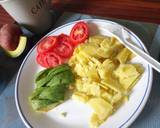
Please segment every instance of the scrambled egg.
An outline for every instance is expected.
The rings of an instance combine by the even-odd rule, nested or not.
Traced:
[[[69,59],[69,64],[72,68],[76,80],[74,92],[72,96],[73,99],[80,101],[88,105],[92,108],[94,112],[91,116],[90,121],[90,128],[96,128],[106,120],[123,102],[129,95],[131,90],[136,83],[139,79],[144,70],[140,64],[131,64],[130,61],[135,55],[122,45],[119,41],[112,37],[108,37],[97,35],[91,37],[84,43],[79,45],[75,50],[73,56]]]

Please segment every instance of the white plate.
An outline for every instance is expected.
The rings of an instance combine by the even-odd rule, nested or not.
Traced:
[[[36,62],[36,46],[34,46],[28,54],[24,60],[19,71],[16,82],[15,95],[16,105],[20,116],[23,121],[27,127],[42,128],[87,128],[89,127],[88,123],[92,110],[88,107],[82,103],[71,100],[65,102],[54,109],[46,113],[38,113],[33,111],[28,101],[28,97],[30,96],[33,91],[34,87],[34,75],[42,69]],[[152,79],[153,73],[151,67],[138,57],[135,57],[133,62],[140,63],[145,67],[145,71],[142,76],[140,80],[133,89],[133,90],[130,96],[129,101],[122,105],[113,115],[108,118],[108,120],[101,125],[100,128],[124,128],[129,126],[135,120],[142,110],[145,105],[150,93],[152,84]],[[114,27],[117,23],[105,20],[95,19],[88,19],[84,21],[89,22],[91,33],[97,33],[106,35],[110,36],[105,31],[101,31],[102,26],[109,27],[114,26],[113,29],[117,29]],[[52,35],[57,35],[62,33],[69,34],[72,27],[76,22],[72,22],[64,25],[50,32],[45,36]],[[131,37],[131,40],[134,42],[145,51],[148,52],[141,40],[133,33],[129,30],[125,28],[125,29]],[[66,117],[62,116],[62,112],[66,112],[68,113]]]

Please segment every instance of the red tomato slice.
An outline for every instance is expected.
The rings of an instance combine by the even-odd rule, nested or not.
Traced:
[[[82,43],[87,39],[89,35],[89,31],[88,26],[86,23],[81,21],[81,22],[76,23],[73,27],[70,33],[70,37],[72,42],[76,45],[80,43]]]
[[[48,68],[49,67],[46,61],[46,56],[42,53],[43,54],[38,54],[36,58],[37,63],[41,65],[43,67]]]
[[[46,37],[40,41],[40,43],[38,45],[37,49],[38,53],[42,53],[47,52],[53,49],[56,45],[57,41],[57,37],[53,36],[50,36]]]
[[[48,65],[48,67],[54,67],[60,64],[62,64],[62,60],[56,53],[52,52],[49,52],[45,53],[46,58],[46,62]]]
[[[64,58],[67,58],[71,56],[73,52],[73,48],[71,44],[72,44],[72,43],[69,36],[64,34],[60,34],[62,35],[58,36],[58,42],[56,47],[54,48],[54,52],[58,54],[60,56]]]
[[[68,43],[72,45],[72,42],[69,36],[65,34],[63,34],[63,33],[59,35],[57,39],[58,39],[58,43]]]

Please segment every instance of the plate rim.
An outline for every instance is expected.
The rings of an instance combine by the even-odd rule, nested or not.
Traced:
[[[80,21],[87,21],[85,22],[92,21],[99,22],[110,23],[114,25],[119,25],[121,26],[137,40],[141,46],[143,50],[144,51],[149,54],[149,53],[145,45],[141,40],[136,34],[126,27],[116,22],[110,20],[100,19],[96,19],[92,18],[94,19],[83,19],[70,22],[55,28],[46,34],[33,46],[24,59],[20,67],[16,78],[15,87],[15,101],[17,110],[20,117],[23,122],[27,128],[31,128],[33,127],[26,118],[23,113],[21,109],[21,107],[19,101],[18,94],[19,78],[24,65],[25,65],[25,63],[29,57],[30,55],[41,40],[45,37],[50,35],[58,30],[62,28],[70,25]],[[124,123],[117,127],[120,128],[125,127],[129,127],[136,119],[140,114],[145,106],[148,99],[149,98],[152,87],[153,79],[153,69],[148,64],[148,72],[149,72],[148,76],[148,80],[146,89],[143,97],[140,103],[136,109],[131,115]]]

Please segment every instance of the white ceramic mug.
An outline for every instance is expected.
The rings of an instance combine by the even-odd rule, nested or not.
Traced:
[[[49,9],[48,4],[46,0],[0,0],[0,3],[5,10],[20,24],[27,28],[33,32],[37,33],[38,34],[44,33],[46,31],[50,28],[53,22],[52,19],[52,15]]]

